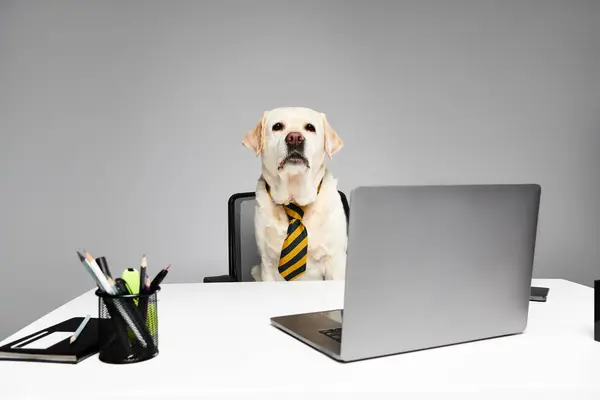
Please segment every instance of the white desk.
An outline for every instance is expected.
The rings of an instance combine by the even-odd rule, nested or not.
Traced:
[[[340,308],[343,300],[343,283],[337,282],[202,284],[165,284],[159,298],[159,356],[152,360],[132,365],[117,366],[101,363],[96,355],[76,365],[0,361],[0,399],[26,398],[55,399],[94,397],[106,399],[138,397],[140,389],[131,387],[131,380],[141,381],[154,392],[142,397],[167,399],[188,395],[205,395],[214,399],[219,392],[241,398],[290,398],[282,393],[297,392],[304,398],[314,398],[309,392],[434,392],[445,398],[444,392],[486,392],[486,399],[495,393],[511,399],[530,396],[530,390],[547,392],[544,398],[566,398],[567,391],[574,399],[589,398],[600,399],[600,343],[593,341],[593,289],[563,280],[535,280],[534,285],[550,287],[548,303],[531,303],[528,329],[525,334],[345,364],[338,363],[270,326],[269,317],[274,315]],[[4,341],[9,341],[74,316],[97,315],[97,298],[89,292],[60,307]],[[481,393],[473,393],[476,398],[483,398]],[[533,359],[539,364],[532,369]]]

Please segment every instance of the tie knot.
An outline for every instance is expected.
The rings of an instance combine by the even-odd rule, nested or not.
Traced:
[[[295,219],[301,221],[303,217],[304,213],[304,207],[299,206],[293,203],[288,203],[290,204],[284,205],[284,209],[290,220]]]

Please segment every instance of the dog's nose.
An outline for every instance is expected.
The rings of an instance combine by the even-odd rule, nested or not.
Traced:
[[[294,145],[299,144],[303,142],[304,138],[302,134],[298,132],[292,132],[288,133],[285,140],[288,145]]]

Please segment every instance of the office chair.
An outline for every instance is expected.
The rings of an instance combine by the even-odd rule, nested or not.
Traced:
[[[206,277],[202,280],[205,283],[236,282],[252,282],[254,280],[250,273],[251,268],[255,265],[260,264],[260,258],[256,244],[254,225],[255,199],[255,192],[236,193],[230,197],[228,203],[228,230],[229,264],[229,272],[225,275]],[[349,205],[344,192],[338,191],[340,195],[346,216],[347,223],[349,219]]]

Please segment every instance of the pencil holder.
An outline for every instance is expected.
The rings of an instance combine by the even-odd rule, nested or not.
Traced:
[[[144,361],[156,357],[158,353],[158,317],[157,296],[159,289],[150,294],[128,295],[110,295],[102,291],[96,291],[99,300],[99,330],[98,334],[99,344],[99,358],[102,362],[114,364],[126,364]]]

